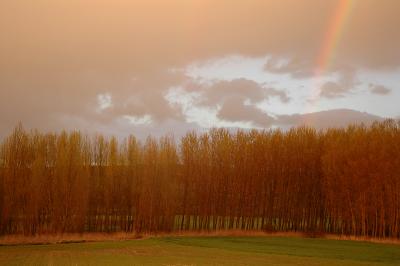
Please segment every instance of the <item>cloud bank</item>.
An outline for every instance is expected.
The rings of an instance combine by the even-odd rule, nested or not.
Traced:
[[[313,77],[316,59],[320,51],[323,39],[338,1],[334,0],[228,1],[197,0],[193,1],[125,1],[121,0],[107,1],[52,1],[48,0],[26,1],[3,0],[0,4],[0,132],[8,132],[19,120],[29,127],[51,130],[62,128],[117,132],[151,132],[168,123],[176,125],[171,130],[200,126],[194,122],[188,122],[188,117],[181,107],[171,103],[166,96],[172,87],[183,87],[185,92],[194,92],[201,96],[193,101],[197,108],[214,110],[215,119],[231,121],[250,121],[254,126],[267,127],[272,125],[276,114],[268,111],[269,105],[282,104],[282,110],[304,99],[297,86],[291,86],[295,79],[306,80]],[[336,80],[328,80],[321,88],[321,97],[331,99],[348,97],[349,92],[357,91],[354,71],[365,69],[372,71],[396,71],[400,66],[400,33],[398,29],[400,1],[388,0],[364,0],[357,3],[344,30],[327,74],[341,76]],[[225,57],[230,55],[239,55],[252,58],[269,56],[270,60],[264,62],[263,70],[270,79],[268,84],[242,77],[238,77],[233,80],[208,80],[208,87],[188,76],[184,69],[194,63]],[[370,92],[381,97],[395,91],[379,80],[374,80]],[[264,110],[256,105],[265,101]],[[281,81],[284,85],[274,86]]]

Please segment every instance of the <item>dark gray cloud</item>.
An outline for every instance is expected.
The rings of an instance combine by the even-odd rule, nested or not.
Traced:
[[[260,101],[266,97],[267,97],[267,91],[261,86],[257,83],[253,81],[245,79],[237,79],[230,81],[218,81],[214,83],[210,86],[205,86],[203,89],[204,92],[203,97],[203,103],[206,105],[215,105],[219,103],[225,99],[230,97],[235,96],[248,99],[254,102]]]
[[[304,114],[282,115],[278,116],[275,123],[276,125],[288,128],[295,126],[309,126],[314,127],[317,129],[325,129],[335,127],[345,127],[352,124],[360,124],[358,123],[370,124],[375,121],[382,121],[384,118],[367,113],[348,109],[336,109],[334,110],[324,111],[312,113]]]
[[[330,81],[323,84],[320,89],[320,96],[327,98],[333,98],[344,97],[347,91],[349,91],[343,86],[336,82],[335,82]]]
[[[286,92],[282,90],[278,90],[270,87],[264,87],[263,85],[251,80],[241,78],[230,81],[217,81],[210,85],[206,85],[202,87],[203,95],[202,99],[201,104],[210,106],[218,104],[222,102],[227,98],[236,97],[256,103],[264,100],[268,100],[272,97],[278,97],[282,103],[288,103],[290,99]]]
[[[217,115],[219,119],[232,122],[251,122],[255,125],[261,127],[267,127],[271,126],[274,119],[269,115],[263,112],[254,105],[255,104],[262,101],[269,100],[273,97],[277,97],[283,103],[287,103],[291,100],[284,90],[279,90],[269,87],[265,87],[262,85],[253,81],[242,78],[229,81],[217,81],[210,85],[204,85],[202,88],[203,93],[201,99],[198,104],[201,106],[214,108],[217,106],[222,106]]]
[[[257,108],[249,105],[245,105],[241,97],[230,97],[223,103],[222,107],[218,113],[218,118],[228,121],[235,122],[252,122],[254,125],[266,128],[270,127],[274,123],[274,118],[263,112]]]
[[[337,81],[329,81],[323,84],[320,89],[320,96],[327,98],[337,98],[344,97],[350,93],[357,90],[357,86],[361,84],[356,77],[356,72],[354,68],[347,66],[342,66],[342,68],[337,70],[339,77]]]
[[[379,95],[385,95],[390,94],[391,91],[392,90],[382,85],[374,84],[369,84],[369,89],[371,93]]]

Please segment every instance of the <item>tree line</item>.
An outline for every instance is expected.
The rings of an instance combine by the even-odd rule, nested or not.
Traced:
[[[45,133],[24,130],[20,124],[12,133],[0,143],[0,234],[31,234],[73,232],[164,232],[194,230],[210,231],[215,230],[230,230],[293,231],[315,233],[327,233],[377,237],[400,237],[400,122],[388,120],[367,126],[357,125],[320,131],[307,127],[293,128],[287,131],[275,130],[256,130],[231,132],[225,129],[213,129],[206,133],[189,132],[177,143],[171,135],[156,139],[149,136],[143,143],[133,136],[119,142],[115,137],[107,138],[101,135],[88,136],[78,132]]]

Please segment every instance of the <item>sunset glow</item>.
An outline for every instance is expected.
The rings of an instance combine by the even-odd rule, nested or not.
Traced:
[[[0,265],[328,265],[400,265],[400,0],[0,0]]]
[[[15,1],[7,0],[0,3],[1,32],[0,41],[0,111],[3,116],[0,122],[0,137],[7,135],[19,120],[29,128],[56,130],[60,127],[83,130],[94,133],[101,131],[123,138],[134,132],[144,139],[150,133],[158,136],[173,132],[179,136],[190,130],[202,131],[215,127],[244,128],[287,128],[295,125],[309,124],[321,129],[326,116],[333,117],[334,125],[344,126],[351,122],[363,122],[400,116],[397,106],[400,96],[398,77],[400,73],[398,46],[400,42],[398,9],[400,2],[389,0],[378,1],[374,0],[306,0],[204,1],[158,0],[144,1],[77,1]],[[346,109],[349,120],[337,115]]]

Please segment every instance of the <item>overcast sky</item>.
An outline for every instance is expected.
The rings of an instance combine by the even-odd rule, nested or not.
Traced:
[[[213,127],[273,128],[289,123],[293,117],[303,114],[336,109],[350,109],[382,117],[400,117],[400,0],[246,0],[241,1],[223,0],[124,1],[118,0],[58,0],[36,1],[2,0],[0,6],[0,136],[7,134],[20,121],[28,128],[37,128],[42,130],[79,129],[89,133],[98,132],[123,136],[133,133],[141,137],[149,134],[158,135],[172,132],[177,135],[192,129],[202,130]],[[321,56],[327,60],[321,66]]]

